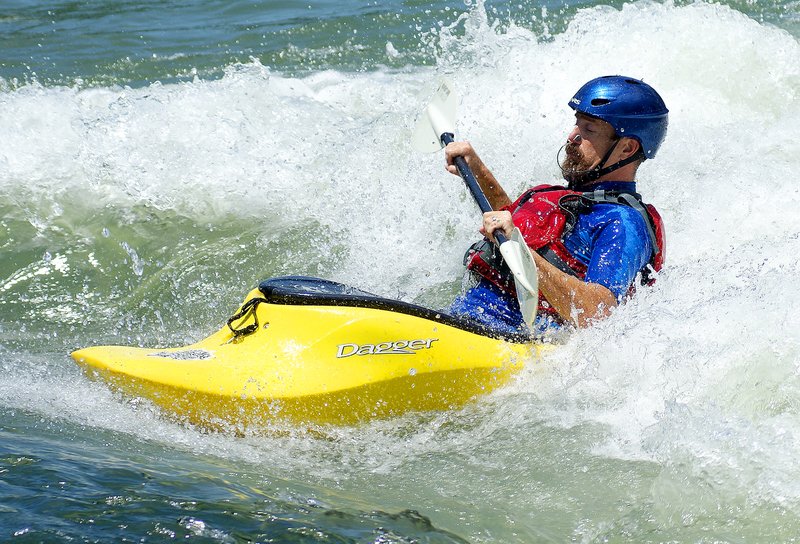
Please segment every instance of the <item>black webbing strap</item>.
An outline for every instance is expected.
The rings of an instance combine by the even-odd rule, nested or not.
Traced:
[[[269,302],[264,298],[256,297],[247,301],[237,313],[227,320],[227,324],[236,339],[253,333],[258,329],[259,325],[256,309],[259,304],[263,302]],[[253,321],[250,325],[234,327],[233,323],[239,321],[245,322],[251,315]]]
[[[623,199],[626,203],[640,214],[644,219],[653,248],[654,253],[658,254],[661,250],[658,244],[657,236],[655,232],[651,215],[639,199],[635,198],[631,193],[623,193],[625,192],[619,194],[619,198]]]
[[[542,257],[561,271],[571,276],[578,277],[578,274],[557,254],[549,247],[545,246],[537,251]]]
[[[565,173],[564,177],[568,182],[568,188],[574,190],[581,190],[583,187],[616,170],[639,160],[645,160],[645,156],[641,147],[636,153],[625,159],[623,159],[612,165],[604,167],[605,163],[616,146],[619,140],[618,139],[606,154],[602,161],[593,169],[588,171],[573,173]]]

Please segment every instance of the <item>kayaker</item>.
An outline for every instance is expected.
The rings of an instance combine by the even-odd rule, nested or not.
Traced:
[[[477,281],[455,300],[449,309],[452,314],[468,316],[494,328],[518,330],[524,327],[510,275],[493,243],[493,233],[499,228],[509,237],[514,226],[518,227],[532,250],[539,272],[539,311],[534,326],[536,334],[568,324],[584,327],[609,315],[610,311],[632,294],[637,282],[651,284],[664,259],[663,223],[654,207],[644,204],[637,192],[635,177],[641,163],[655,156],[666,134],[668,121],[668,110],[658,93],[645,82],[624,76],[605,76],[586,82],[568,103],[575,112],[575,124],[558,154],[560,167],[567,185],[541,185],[526,191],[514,203],[468,142],[454,142],[446,147],[446,169],[458,176],[453,158],[462,155],[473,171],[494,211],[485,213],[480,231],[486,238],[472,246],[465,257],[465,264]]]

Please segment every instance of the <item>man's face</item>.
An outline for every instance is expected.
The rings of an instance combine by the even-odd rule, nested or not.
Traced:
[[[565,174],[584,172],[591,170],[597,166],[616,140],[615,131],[609,123],[577,112],[576,117],[576,123],[568,137],[565,149],[565,155],[561,166]]]

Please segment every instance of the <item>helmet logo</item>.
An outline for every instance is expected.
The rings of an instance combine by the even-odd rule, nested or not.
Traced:
[[[576,97],[573,97],[570,101],[570,102],[575,104],[580,106],[581,100]]]

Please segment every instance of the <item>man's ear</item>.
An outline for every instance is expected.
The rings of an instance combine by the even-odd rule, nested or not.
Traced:
[[[618,146],[622,154],[621,159],[625,159],[635,154],[641,147],[640,143],[636,139],[632,138],[622,138]]]

